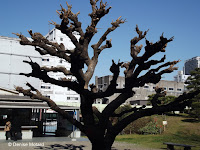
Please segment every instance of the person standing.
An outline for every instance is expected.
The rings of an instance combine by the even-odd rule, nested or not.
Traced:
[[[5,125],[4,131],[6,131],[5,136],[6,136],[6,140],[8,140],[8,138],[11,138],[11,132],[10,134],[11,126],[11,122],[8,120]]]

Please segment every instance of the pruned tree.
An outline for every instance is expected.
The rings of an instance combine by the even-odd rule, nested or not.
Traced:
[[[31,41],[21,34],[16,34],[21,39],[20,44],[34,46],[36,51],[43,55],[47,54],[61,58],[72,64],[70,70],[66,70],[65,68],[54,68],[54,71],[62,72],[66,75],[72,75],[76,77],[76,81],[68,80],[57,80],[48,76],[48,71],[52,71],[50,68],[40,67],[36,62],[23,61],[32,67],[32,72],[27,74],[21,73],[21,75],[38,78],[45,82],[64,87],[67,87],[77,92],[81,98],[81,105],[80,107],[83,119],[83,123],[80,122],[71,117],[68,113],[62,110],[56,105],[54,101],[44,96],[36,89],[29,84],[30,89],[25,89],[18,87],[15,89],[25,95],[41,100],[46,101],[51,108],[66,118],[82,132],[88,137],[92,144],[92,150],[110,150],[115,138],[127,125],[141,117],[169,111],[184,109],[188,102],[198,91],[180,96],[170,103],[165,105],[158,106],[155,100],[152,108],[145,109],[145,107],[131,109],[132,113],[113,125],[110,122],[109,118],[114,114],[115,110],[129,98],[135,95],[133,88],[143,86],[147,83],[155,83],[159,82],[163,74],[170,73],[177,69],[175,66],[179,61],[164,62],[166,57],[165,56],[159,60],[151,60],[151,57],[157,53],[164,52],[168,43],[172,41],[173,37],[168,39],[161,35],[159,41],[155,43],[151,43],[145,38],[146,44],[144,48],[144,53],[139,56],[139,54],[142,49],[142,45],[138,46],[137,43],[146,37],[148,31],[142,32],[136,25],[136,30],[137,36],[130,40],[130,54],[132,59],[126,63],[122,62],[115,63],[113,60],[110,70],[113,75],[113,78],[105,92],[99,91],[94,84],[90,84],[90,81],[94,73],[96,65],[97,65],[99,56],[104,49],[112,47],[111,40],[107,40],[107,36],[125,22],[121,17],[111,23],[111,27],[108,28],[96,44],[91,44],[91,39],[92,39],[97,32],[97,25],[101,18],[108,14],[111,8],[106,6],[108,5],[101,0],[99,4],[97,0],[90,0],[92,11],[89,15],[91,19],[91,24],[83,31],[81,22],[78,19],[79,12],[75,14],[71,11],[72,6],[67,3],[67,9],[61,6],[61,10],[57,11],[61,19],[61,23],[52,22],[52,24],[64,34],[67,35],[75,46],[74,50],[69,50],[65,48],[63,44],[60,44],[49,41],[39,33],[35,33],[28,31],[32,39]],[[116,93],[119,93],[119,96],[109,103],[102,112],[101,112],[91,106],[96,98],[102,98],[111,96]],[[116,82],[120,72],[120,67],[125,68],[124,74],[125,78],[125,87],[121,89],[117,89],[117,84]],[[89,58],[88,51],[90,44],[93,49],[93,56]],[[74,30],[81,35],[79,41],[73,34]],[[94,115],[98,118],[98,123],[95,122]],[[141,74],[142,70],[146,70],[146,74]],[[127,112],[121,112],[118,116],[125,114]],[[86,72],[82,69],[86,67]]]

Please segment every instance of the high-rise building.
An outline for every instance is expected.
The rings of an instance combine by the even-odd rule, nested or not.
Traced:
[[[190,72],[196,68],[200,68],[200,56],[195,56],[197,57],[194,57],[185,61],[184,68],[184,74],[186,75],[190,75]]]
[[[178,73],[175,77],[174,75],[174,81],[179,82],[185,82],[190,75],[190,72],[196,68],[200,68],[200,56],[195,56],[197,57],[194,57],[185,61],[183,69],[183,71],[178,71]]]

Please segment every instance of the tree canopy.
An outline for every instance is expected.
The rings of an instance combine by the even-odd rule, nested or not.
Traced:
[[[186,80],[187,88],[187,89],[191,91],[191,92],[194,91],[199,90],[200,88],[200,68],[196,68],[195,70],[191,71],[190,75],[192,75]],[[193,99],[192,97],[192,103],[191,105],[192,109],[190,113],[193,117],[194,115],[194,118],[198,118],[199,121],[200,119],[200,94],[196,95]]]
[[[180,96],[173,101],[165,105],[158,105],[156,98],[153,101],[153,108],[145,108],[145,106],[141,106],[140,108],[131,108],[128,112],[132,111],[130,115],[126,116],[115,124],[111,124],[110,119],[115,113],[115,110],[129,98],[134,96],[135,92],[133,90],[134,87],[140,87],[145,85],[145,83],[158,83],[160,80],[163,74],[170,73],[177,69],[175,66],[180,60],[165,62],[166,58],[165,54],[160,60],[153,60],[151,57],[158,53],[164,53],[166,50],[167,44],[173,40],[173,37],[167,38],[162,34],[157,42],[153,43],[146,39],[147,31],[142,32],[136,24],[136,36],[130,39],[130,50],[131,60],[127,60],[126,62],[114,62],[113,60],[110,68],[113,78],[105,91],[99,91],[97,87],[93,84],[89,84],[94,72],[100,56],[104,50],[112,47],[112,40],[106,37],[126,21],[121,16],[114,21],[112,21],[110,26],[99,39],[97,43],[91,44],[91,41],[94,36],[98,33],[97,27],[96,27],[99,21],[110,12],[111,7],[107,7],[108,4],[98,0],[90,0],[90,3],[92,10],[89,16],[91,18],[91,22],[84,32],[81,23],[78,18],[79,12],[75,13],[71,11],[72,6],[67,3],[67,8],[62,7],[57,12],[61,20],[60,24],[52,21],[52,24],[64,34],[70,38],[75,47],[73,50],[66,49],[63,44],[59,44],[55,42],[50,41],[40,34],[31,30],[28,31],[32,39],[30,40],[21,34],[15,33],[21,39],[20,44],[23,45],[27,45],[35,47],[35,50],[42,55],[46,55],[46,54],[64,59],[72,65],[70,69],[54,67],[56,68],[39,67],[41,66],[35,62],[29,61],[23,61],[32,67],[32,73],[21,73],[21,75],[38,78],[45,82],[64,87],[67,87],[77,92],[81,98],[81,105],[80,107],[83,119],[83,123],[80,122],[72,117],[66,112],[58,107],[53,100],[44,96],[36,89],[28,83],[29,89],[24,89],[21,87],[17,87],[16,90],[32,98],[43,100],[48,103],[49,107],[59,113],[77,127],[88,137],[92,144],[92,149],[97,150],[110,150],[116,136],[129,124],[135,120],[142,117],[164,112],[169,111],[184,109],[188,102],[200,91],[197,91]],[[102,98],[111,96],[116,93],[120,94],[108,104],[102,112],[100,112],[92,106],[96,98]],[[64,78],[61,80],[57,80],[48,76],[48,71],[56,70],[58,72],[62,72],[66,75],[73,75],[76,79],[76,81]],[[120,68],[124,68],[125,85],[124,88],[118,89],[117,86],[117,79],[120,72]],[[90,45],[91,45],[94,54],[90,57],[88,53]],[[80,36],[79,41],[73,34],[74,31],[78,32]],[[137,45],[140,40],[145,40],[146,45]],[[156,94],[162,94],[162,90],[158,90]],[[98,118],[98,122],[95,122],[94,114]],[[126,113],[126,111],[122,111],[119,116]],[[147,73],[142,74],[143,70]]]

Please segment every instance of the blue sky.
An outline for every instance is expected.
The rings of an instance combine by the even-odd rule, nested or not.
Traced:
[[[98,26],[98,33],[92,41],[92,43],[96,43],[98,39],[110,25],[111,21],[116,19],[120,16],[127,21],[126,23],[121,25],[116,31],[111,33],[107,38],[112,38],[113,47],[102,52],[100,58],[98,66],[97,66],[95,75],[101,76],[111,74],[109,70],[112,60],[130,61],[130,41],[136,34],[135,29],[136,23],[142,31],[149,29],[147,39],[154,42],[158,41],[161,34],[164,32],[164,36],[169,38],[174,36],[174,41],[169,43],[165,54],[167,55],[167,61],[180,60],[182,61],[177,65],[181,71],[185,60],[196,56],[200,56],[200,40],[199,36],[200,32],[200,0],[194,0],[191,1],[187,0],[142,0],[138,1],[134,0],[107,0],[108,6],[112,6],[112,8],[107,16],[102,19]],[[44,35],[54,27],[47,22],[53,20],[59,24],[60,20],[55,11],[60,9],[60,4],[66,7],[65,0],[36,0],[32,1],[22,0],[18,1],[10,0],[5,1],[1,1],[0,10],[1,25],[0,36],[16,37],[11,33],[22,33],[28,37],[27,30],[31,29],[35,32],[39,32]],[[88,15],[91,11],[89,0],[68,0],[68,4],[72,4],[72,9],[74,13],[80,11],[79,20],[82,21],[84,30],[90,22],[90,19]],[[162,80],[173,80],[173,76],[177,74],[177,71],[173,72],[175,73],[164,75]],[[160,59],[164,54],[164,53],[154,56],[155,59]]]

